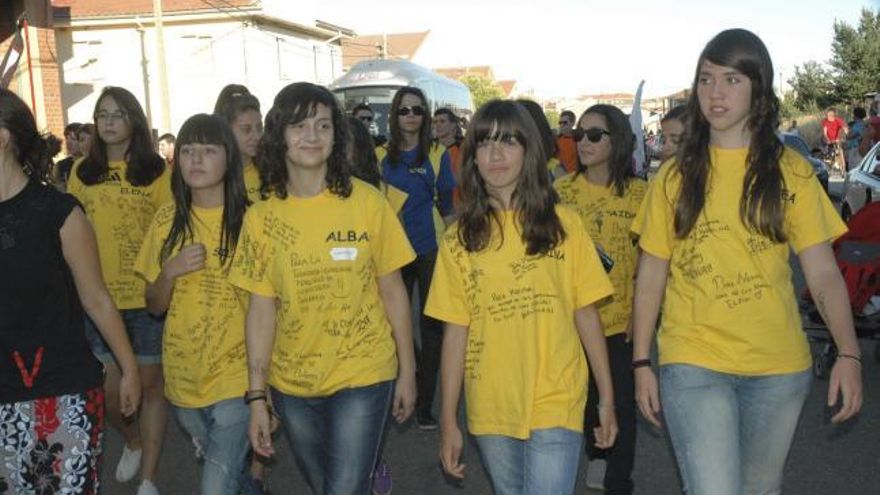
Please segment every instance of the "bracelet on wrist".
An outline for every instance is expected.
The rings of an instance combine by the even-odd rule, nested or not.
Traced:
[[[861,357],[856,355],[850,354],[837,354],[837,359],[843,358],[846,359],[854,360],[855,361],[861,366],[862,362]]]
[[[651,365],[651,360],[649,359],[638,359],[640,360],[635,360],[631,362],[631,367],[633,370],[644,367],[650,367]]]
[[[260,400],[268,401],[268,396],[266,390],[247,390],[244,394],[243,399],[246,405],[252,402]]]

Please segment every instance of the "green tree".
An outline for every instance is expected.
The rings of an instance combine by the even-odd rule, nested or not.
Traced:
[[[829,62],[833,70],[833,92],[837,103],[860,102],[866,93],[880,90],[880,10],[876,12],[863,7],[858,26],[853,27],[842,21],[834,21],[834,37],[832,43],[832,57]]]
[[[794,106],[801,111],[817,106],[823,108],[833,103],[835,99],[833,92],[834,88],[834,82],[831,72],[815,61],[807,61],[801,66],[795,66],[795,76],[787,81],[795,92]]]
[[[551,128],[557,128],[560,114],[558,110],[550,108],[544,108],[544,114],[550,124]]]
[[[475,108],[479,108],[486,102],[493,99],[505,97],[503,90],[499,85],[490,79],[479,75],[469,74],[460,78],[460,82],[466,85],[470,90]]]

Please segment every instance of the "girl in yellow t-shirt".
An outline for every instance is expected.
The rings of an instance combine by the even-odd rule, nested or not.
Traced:
[[[142,481],[139,495],[150,495],[158,492],[154,484],[167,419],[167,404],[164,397],[161,365],[162,339],[162,321],[150,315],[145,308],[144,294],[145,284],[134,272],[133,265],[147,230],[157,209],[171,200],[169,177],[164,161],[156,152],[149,124],[141,106],[133,94],[121,87],[105,87],[99,96],[94,111],[96,134],[85,157],[75,165],[68,179],[68,191],[80,201],[96,233],[103,276],[116,306],[120,310],[139,365],[143,396],[137,421],[123,421],[117,402],[108,399],[107,412],[109,422],[124,435],[125,445],[115,473],[117,481],[124,482],[133,478],[140,468]],[[106,367],[105,389],[108,398],[116,397],[120,378],[119,368],[91,320],[86,318],[85,331],[93,351]]]
[[[861,362],[845,286],[828,243],[846,230],[807,162],[783,145],[777,136],[779,100],[774,92],[772,63],[764,43],[750,31],[732,28],[714,36],[700,55],[685,119],[686,129],[675,159],[660,170],[633,225],[643,252],[639,265],[634,310],[634,361],[637,404],[645,418],[659,426],[660,398],[686,492],[696,494],[780,493],[784,464],[810,383],[810,354],[796,303],[789,265],[790,249],[797,253],[808,285],[840,351],[830,378],[829,402],[843,404],[832,420],[838,423],[858,413],[861,406]],[[648,357],[661,300],[663,317],[658,339],[660,367],[659,388]]]
[[[240,398],[248,387],[244,335],[246,297],[227,281],[227,272],[235,251],[247,202],[240,156],[233,133],[225,121],[217,116],[200,114],[189,118],[182,126],[176,143],[172,186],[175,201],[161,208],[156,214],[137,258],[135,269],[147,282],[146,292],[147,310],[156,315],[166,314],[162,359],[166,394],[182,427],[191,436],[204,459],[201,478],[201,494],[239,494],[245,458],[249,449],[247,435],[249,408]]]
[[[415,258],[399,221],[381,192],[350,175],[345,153],[348,136],[345,119],[332,92],[311,83],[294,83],[281,90],[268,114],[260,152],[263,175],[262,193],[269,196],[248,209],[229,281],[251,293],[246,326],[249,384],[246,400],[251,404],[250,439],[255,452],[268,457],[273,451],[270,431],[269,394],[290,440],[294,457],[313,493],[367,493],[390,408],[397,422],[405,421],[415,406],[415,366],[407,295],[399,270]]]
[[[260,139],[263,132],[263,124],[260,103],[258,99],[250,93],[246,86],[235,84],[229,84],[223,88],[215,104],[214,114],[223,118],[230,126],[236,138],[243,165],[243,171],[246,190],[248,198],[252,203],[260,200],[260,176],[255,161]]]
[[[578,165],[576,171],[555,181],[554,185],[562,203],[568,205],[578,213],[593,241],[603,249],[614,262],[608,275],[614,287],[614,296],[598,306],[605,335],[614,387],[617,417],[620,430],[614,447],[606,451],[593,448],[592,428],[598,424],[598,415],[595,382],[590,379],[586,417],[587,454],[591,461],[588,467],[588,481],[595,481],[611,493],[632,493],[633,485],[631,476],[635,455],[636,433],[636,408],[634,395],[630,317],[632,308],[633,285],[638,251],[629,229],[645,195],[647,184],[633,174],[632,159],[635,138],[626,115],[618,107],[601,104],[589,107],[581,116],[572,134],[578,154]],[[594,479],[604,473],[604,479]]]
[[[462,435],[456,421],[461,384],[465,387],[468,429],[475,436],[496,493],[517,494],[573,493],[582,445],[588,371],[584,347],[594,368],[599,389],[601,426],[595,431],[599,447],[611,447],[617,432],[611,379],[601,324],[594,304],[612,294],[612,287],[603,270],[594,247],[576,213],[558,205],[546,168],[546,153],[537,127],[526,109],[517,102],[494,100],[483,106],[475,115],[464,144],[462,179],[462,209],[458,220],[444,235],[425,312],[446,323],[442,353],[441,463],[447,474],[463,479],[465,466],[460,463]]]

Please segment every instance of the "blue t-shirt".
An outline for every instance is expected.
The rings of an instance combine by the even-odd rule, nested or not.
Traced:
[[[433,219],[434,197],[438,199],[437,205],[442,216],[450,215],[453,207],[452,192],[456,184],[451,169],[451,162],[448,152],[443,152],[439,169],[439,177],[435,178],[434,169],[428,157],[422,164],[416,164],[418,147],[400,154],[400,163],[392,164],[387,155],[382,162],[382,171],[385,182],[407,193],[408,197],[401,211],[404,230],[415,252],[420,255],[437,250],[437,245]]]

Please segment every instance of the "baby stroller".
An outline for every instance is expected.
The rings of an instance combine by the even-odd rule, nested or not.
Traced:
[[[878,340],[880,333],[880,201],[868,204],[851,217],[848,223],[849,231],[838,239],[833,246],[836,259],[846,284],[852,308],[855,329],[858,338]],[[813,367],[814,375],[818,378],[826,378],[837,356],[837,350],[823,320],[807,291],[802,302],[802,308],[806,315],[805,330],[810,341],[822,343],[822,350],[814,356]],[[874,358],[880,361],[880,342],[874,348]]]

